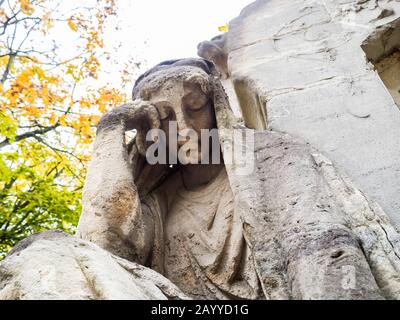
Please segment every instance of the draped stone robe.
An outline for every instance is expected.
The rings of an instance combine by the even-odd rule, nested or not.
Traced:
[[[225,168],[223,168],[216,177],[206,185],[198,187],[194,190],[187,190],[184,185],[179,171],[154,192],[142,201],[144,213],[153,216],[158,236],[155,239],[149,264],[153,269],[158,271],[169,279],[188,295],[195,298],[222,299],[232,298],[249,299],[256,299],[262,296],[260,285],[251,254],[251,250],[244,239],[241,220],[234,208],[234,200]]]

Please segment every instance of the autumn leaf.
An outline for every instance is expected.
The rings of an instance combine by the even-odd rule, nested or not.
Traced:
[[[34,8],[30,0],[19,0],[20,5],[21,9],[22,12],[29,16],[33,14],[34,10]]]
[[[77,25],[73,20],[71,16],[68,20],[68,25],[72,31],[73,30],[75,33],[78,29],[78,26]]]
[[[227,22],[226,24],[218,27],[218,30],[221,32],[228,32],[229,30],[229,25]]]
[[[54,24],[54,23],[51,17],[51,12],[46,12],[42,17],[41,26],[41,30],[45,36],[47,34],[48,30],[52,28]]]
[[[7,19],[8,18],[6,13],[4,9],[2,8],[0,8],[0,21],[4,23]]]

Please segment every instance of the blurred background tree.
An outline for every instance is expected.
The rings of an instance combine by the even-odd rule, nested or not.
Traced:
[[[85,166],[89,158],[90,145],[94,137],[96,123],[105,111],[124,102],[124,94],[106,85],[100,86],[97,80],[102,63],[111,59],[103,45],[103,36],[107,20],[116,14],[114,0],[59,1],[51,0],[0,0],[0,225],[0,261],[18,241],[33,233],[47,229],[56,229],[74,233],[81,209],[81,191],[85,175]]]

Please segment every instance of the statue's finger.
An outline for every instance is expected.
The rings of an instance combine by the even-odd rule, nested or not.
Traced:
[[[135,139],[136,144],[139,154],[143,155],[141,156],[146,156],[147,144],[145,135],[142,130],[137,130],[136,136]]]
[[[149,105],[146,110],[147,110],[147,116],[149,123],[150,130],[151,129],[159,129],[160,127],[160,116],[158,111],[156,107],[152,105]]]

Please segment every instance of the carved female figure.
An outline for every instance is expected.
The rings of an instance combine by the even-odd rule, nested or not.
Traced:
[[[169,160],[184,146],[185,139],[178,139],[177,149],[167,143],[169,157],[166,164],[149,164],[145,156],[150,145],[145,136],[152,129],[162,129],[168,137],[172,135],[184,136],[183,131],[192,130],[199,136],[202,129],[218,129],[221,146],[231,142],[224,133],[224,129],[247,130],[236,123],[219,80],[214,76],[212,63],[199,59],[184,59],[161,63],[139,78],[133,90],[134,102],[115,109],[104,116],[99,124],[91,162],[83,194],[83,211],[78,228],[78,237],[91,241],[118,256],[151,268],[165,276],[190,297],[217,299],[241,298],[252,299],[368,298],[399,297],[399,257],[398,236],[379,207],[371,202],[344,177],[338,174],[329,160],[306,144],[284,134],[273,132],[256,132],[252,146],[254,170],[244,176],[236,173],[236,163],[228,164],[222,160],[220,164],[173,163]],[[125,131],[137,129],[135,140],[125,144]],[[178,129],[176,133],[170,131],[170,121],[176,121]],[[202,142],[198,139],[200,158],[211,150],[201,150]],[[391,271],[382,272],[382,266],[391,266]]]

